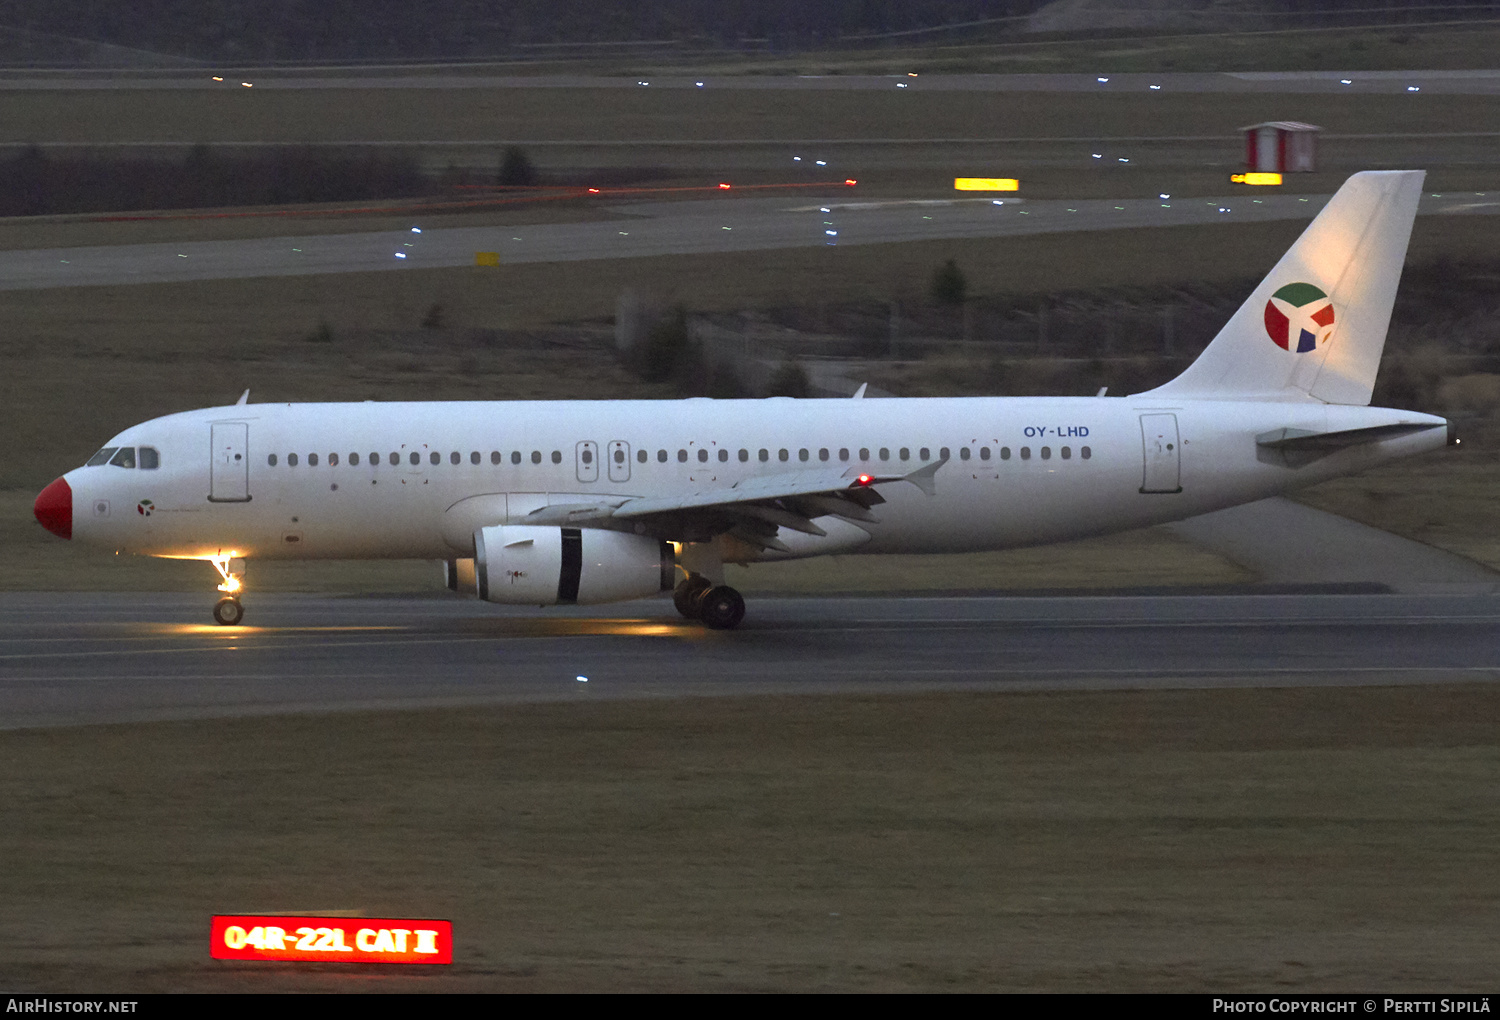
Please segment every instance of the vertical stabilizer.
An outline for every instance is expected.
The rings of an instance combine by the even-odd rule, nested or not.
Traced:
[[[1370,400],[1425,173],[1421,171],[1375,171],[1356,174],[1347,181],[1187,371],[1149,394],[1174,399],[1217,399],[1316,400],[1336,404],[1367,405]]]

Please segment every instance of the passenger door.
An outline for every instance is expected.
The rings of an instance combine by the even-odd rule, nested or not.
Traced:
[[[1171,413],[1141,414],[1140,419],[1143,441],[1143,481],[1140,493],[1177,493],[1182,491],[1180,479],[1180,443],[1176,415]]]
[[[248,502],[251,498],[248,489],[248,423],[244,422],[211,423],[210,502]]]

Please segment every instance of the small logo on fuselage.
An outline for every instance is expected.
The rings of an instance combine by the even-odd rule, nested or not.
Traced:
[[[154,506],[153,501],[146,499],[140,501],[137,506],[137,513],[147,517],[151,516]]]
[[[1335,311],[1325,292],[1313,285],[1299,282],[1286,285],[1277,290],[1265,306],[1264,318],[1267,335],[1282,349],[1297,353],[1312,352],[1327,341],[1331,335],[1335,320]]]

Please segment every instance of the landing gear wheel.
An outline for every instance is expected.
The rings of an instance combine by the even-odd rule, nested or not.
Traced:
[[[700,600],[700,618],[705,625],[711,629],[732,629],[741,622],[745,614],[745,604],[741,594],[729,586],[719,586],[711,589]]]
[[[238,625],[243,618],[244,612],[242,605],[237,598],[230,597],[224,597],[214,606],[213,615],[217,624],[228,626]]]
[[[699,575],[693,575],[678,584],[674,591],[673,599],[675,608],[685,618],[693,620],[700,619],[702,599],[713,586],[709,580]]]

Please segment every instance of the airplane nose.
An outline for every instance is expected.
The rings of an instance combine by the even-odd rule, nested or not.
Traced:
[[[43,527],[52,533],[65,539],[71,539],[73,494],[71,488],[65,479],[60,477],[46,487],[38,496],[34,505],[34,514]]]

